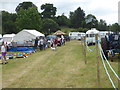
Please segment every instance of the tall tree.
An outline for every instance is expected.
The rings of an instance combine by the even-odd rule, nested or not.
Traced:
[[[58,25],[54,20],[50,19],[46,18],[48,19],[43,19],[42,29],[43,31],[41,32],[45,32],[43,33],[49,34],[58,30],[59,26]]]
[[[40,15],[38,11],[36,10],[37,9],[32,7],[26,10],[21,9],[17,14],[17,18],[16,21],[17,27],[19,30],[26,29],[35,29],[39,31],[41,31],[41,24],[42,26]]]
[[[22,9],[26,10],[27,9],[31,7],[33,7],[37,9],[37,6],[31,2],[25,2],[21,3],[16,7],[15,11],[17,12],[21,10]]]
[[[76,28],[82,27],[82,23],[85,19],[85,12],[79,7],[80,8],[76,8],[78,9],[73,12],[70,12],[70,17],[71,27]]]
[[[117,23],[115,23],[110,26],[110,30],[114,32],[120,32],[120,25]]]
[[[89,13],[86,17],[86,20],[85,18],[87,28],[91,29],[92,28],[97,28],[98,24],[98,21],[94,15],[90,14]]]
[[[103,31],[108,31],[108,27],[106,21],[101,19],[100,20],[98,23],[98,28],[96,29]]]
[[[3,34],[8,33],[17,33],[19,31],[17,31],[15,22],[17,17],[17,16],[14,12],[13,14],[5,11],[2,11],[2,32]]]
[[[56,21],[59,25],[60,26],[67,26],[68,27],[70,23],[69,19],[63,14],[60,16],[58,16]]]
[[[55,17],[57,9],[55,9],[57,8],[52,5],[54,4],[43,4],[42,6],[41,4],[41,9],[44,11],[41,13],[43,18],[51,18]]]

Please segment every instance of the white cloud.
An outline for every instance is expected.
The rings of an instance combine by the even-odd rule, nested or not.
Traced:
[[[88,14],[92,14],[96,16],[98,20],[99,19],[103,19],[107,21],[105,22],[112,24],[110,23],[114,23],[118,21],[118,1],[120,0],[63,0],[65,1],[61,0],[6,0],[8,1],[4,0],[1,0],[0,3],[0,10],[6,10],[10,12],[15,12],[15,8],[16,8],[18,4],[24,1],[31,1],[36,5],[37,5],[39,11],[41,12],[40,7],[41,5],[46,3],[50,3],[54,4],[55,7],[57,7],[57,15],[61,15],[63,13],[68,16],[70,11],[74,11],[75,10],[79,7],[80,7],[85,11],[86,15]]]

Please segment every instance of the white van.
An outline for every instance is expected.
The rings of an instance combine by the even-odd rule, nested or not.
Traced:
[[[85,33],[81,32],[70,32],[69,35],[70,39],[74,39],[81,40],[81,38],[85,36]]]
[[[98,34],[99,36],[99,31],[94,28],[92,28],[92,29],[87,31],[86,34],[86,41],[87,45],[94,44],[95,44],[95,35]]]
[[[113,32],[111,31],[100,31],[99,35],[100,33],[100,38],[104,38],[105,36],[109,34],[113,34]]]

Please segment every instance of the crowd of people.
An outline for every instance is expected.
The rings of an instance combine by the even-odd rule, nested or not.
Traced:
[[[66,40],[67,41],[63,36],[59,37],[61,36],[52,38],[40,37],[36,37],[36,39],[34,41],[34,48],[35,50],[39,50],[42,51],[47,49],[45,48],[50,48],[56,50],[57,47],[60,46],[65,45]],[[1,54],[2,64],[4,64],[8,63],[6,60],[6,55],[7,51],[9,48],[8,44],[4,42],[2,42],[1,50]]]
[[[57,48],[57,46],[60,46],[64,44],[65,46],[65,39],[61,37],[59,37],[47,39],[43,37],[37,37],[35,40],[34,46],[36,50],[38,48],[41,50],[39,51],[46,50],[46,48],[51,48],[52,47]]]

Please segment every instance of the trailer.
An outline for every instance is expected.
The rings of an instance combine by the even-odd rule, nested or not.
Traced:
[[[85,36],[85,33],[81,32],[70,32],[69,35],[70,39],[74,39],[81,40],[81,38]]]
[[[95,43],[95,35],[98,34],[99,36],[99,31],[94,28],[92,28],[92,29],[87,31],[86,34],[86,41],[87,45],[92,45],[90,44],[94,45]],[[100,39],[100,38],[99,37],[99,39]]]
[[[114,57],[117,53],[118,54],[118,58],[120,58],[120,34],[114,33],[113,34],[109,34],[109,35],[104,37],[104,38],[101,39],[101,45],[104,53],[107,59],[110,55],[110,57]],[[112,58],[111,61],[113,61]],[[108,55],[109,55],[109,56],[108,57]]]

